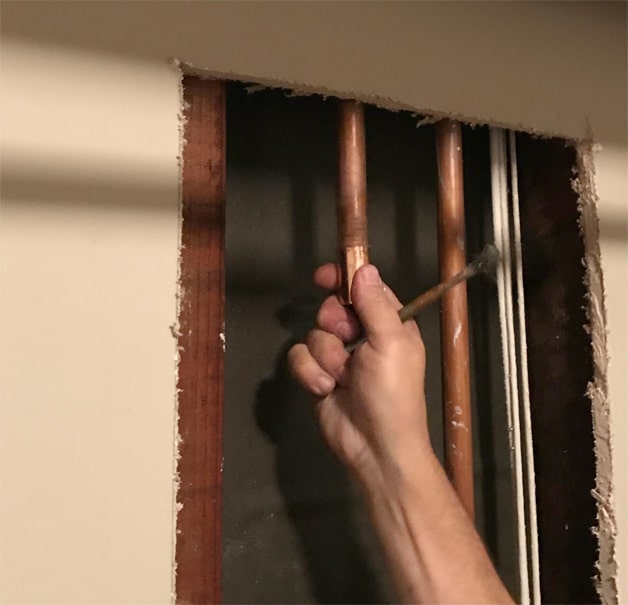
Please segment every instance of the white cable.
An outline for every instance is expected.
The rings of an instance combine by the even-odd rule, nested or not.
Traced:
[[[517,350],[516,341],[513,295],[513,278],[512,274],[513,258],[511,243],[509,202],[507,175],[506,132],[502,130],[500,140],[501,159],[503,168],[500,172],[503,182],[502,196],[500,198],[503,251],[507,262],[503,263],[505,279],[505,297],[507,340],[510,373],[508,377],[511,394],[513,425],[514,457],[516,474],[518,526],[519,539],[523,542],[523,555],[525,559],[521,580],[525,587],[521,594],[521,603],[529,603],[530,598],[529,591],[530,580],[529,573],[525,487],[521,441],[521,431],[518,376]]]
[[[503,180],[500,175],[502,168],[500,148],[499,129],[490,128],[490,137],[492,204],[494,242],[503,260],[502,225],[502,219],[500,199],[503,194]],[[498,302],[502,349],[505,383],[510,372],[509,367],[509,360],[504,344],[506,329],[505,288],[505,278],[502,263],[497,266],[496,275],[498,290]],[[508,418],[509,440],[512,452],[512,404],[510,396],[510,389],[506,389],[505,393]]]
[[[520,587],[520,601],[522,605],[529,605],[530,599],[525,508],[525,499],[523,485],[523,469],[521,455],[521,440],[518,399],[517,370],[512,297],[512,277],[511,270],[512,262],[509,232],[506,145],[504,129],[490,128],[490,141],[494,239],[502,259],[497,272],[498,296],[505,384],[506,402],[508,411],[510,443],[514,469]]]
[[[519,365],[521,372],[521,407],[523,419],[523,433],[525,445],[525,460],[527,484],[527,497],[529,514],[528,525],[529,529],[532,588],[532,604],[540,605],[541,601],[540,588],[540,573],[536,500],[533,441],[529,389],[526,330],[525,319],[525,305],[523,283],[522,248],[521,237],[516,140],[515,131],[509,131],[509,142],[511,181],[514,256],[516,277],[518,326],[519,330]]]

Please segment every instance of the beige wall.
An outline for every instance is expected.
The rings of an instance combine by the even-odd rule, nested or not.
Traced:
[[[2,59],[2,338],[2,415],[0,424],[2,456],[1,603],[167,603],[170,594],[175,347],[168,326],[174,321],[177,248],[178,147],[177,114],[179,102],[176,73],[153,64],[97,54],[88,56],[65,48],[6,43]]]
[[[614,441],[618,557],[621,565],[620,594],[628,600],[628,482],[623,480],[628,457],[626,275],[628,204],[626,129],[626,5],[622,3],[269,3],[2,3],[2,455],[1,598],[7,603],[162,603],[170,600],[175,347],[168,328],[175,318],[178,211],[178,73],[169,62],[174,58],[219,73],[368,98],[385,105],[451,113],[462,117],[596,141],[603,147],[595,159],[611,361],[608,374]]]

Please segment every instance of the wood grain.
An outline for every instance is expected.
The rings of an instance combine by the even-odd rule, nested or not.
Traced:
[[[225,277],[224,264],[226,153],[225,129],[225,82],[186,76],[183,81],[185,116],[182,182],[182,244],[180,262],[179,363],[178,367],[179,413],[178,431],[181,439],[177,469],[180,481],[177,497],[178,507],[176,553],[176,602],[204,604],[221,602],[221,578],[222,546],[221,542],[223,389],[224,385],[224,319]]]

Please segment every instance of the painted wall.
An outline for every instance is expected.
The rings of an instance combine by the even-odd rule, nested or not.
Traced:
[[[626,4],[617,2],[465,3],[161,3],[25,2],[2,3],[2,435],[1,597],[7,603],[166,603],[170,598],[174,392],[174,341],[168,331],[176,316],[179,73],[170,63],[173,58],[220,74],[362,97],[389,106],[448,112],[463,117],[582,139],[591,138],[601,145],[596,164],[610,362],[608,380],[613,428],[615,488],[621,597],[628,598],[628,483],[624,480],[628,458],[626,272],[628,245],[626,106]]]

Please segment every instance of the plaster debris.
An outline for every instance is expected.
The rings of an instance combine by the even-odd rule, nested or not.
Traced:
[[[466,426],[464,422],[453,421],[452,419],[451,424],[454,428],[460,428],[468,432],[468,428]]]
[[[422,116],[417,120],[416,127],[419,128],[426,125],[430,125],[435,123],[438,122],[438,118],[436,116],[432,115],[426,115]]]
[[[174,374],[175,388],[173,435],[173,445],[174,453],[173,457],[172,510],[171,555],[172,574],[171,579],[171,601],[174,605],[177,601],[176,586],[177,573],[176,546],[179,533],[177,526],[178,522],[178,514],[183,506],[177,499],[180,486],[180,478],[178,470],[178,464],[181,457],[181,445],[183,440],[179,430],[180,415],[179,410],[179,398],[180,390],[178,386],[178,370],[180,359],[180,353],[183,347],[178,343],[181,333],[179,319],[182,305],[185,304],[181,279],[182,224],[183,220],[181,197],[179,195],[178,222],[178,247],[177,278],[175,298],[176,302],[176,318],[171,327],[171,332],[176,341],[175,352],[175,370]],[[181,62],[177,59],[172,59],[173,64],[179,71],[179,98],[181,111],[178,115],[179,119],[179,151],[177,157],[179,172],[179,192],[181,192],[183,165],[183,148],[186,142],[184,137],[185,115],[186,104],[184,100],[183,81],[184,73]]]
[[[252,84],[250,85],[245,87],[245,89],[248,94],[252,94],[261,91],[265,90],[269,87],[259,84]]]
[[[223,354],[226,350],[226,343],[225,334],[224,330],[219,333],[219,336],[222,344],[222,348]]]
[[[181,336],[180,327],[178,320],[169,325],[169,329],[173,338],[177,339]]]

